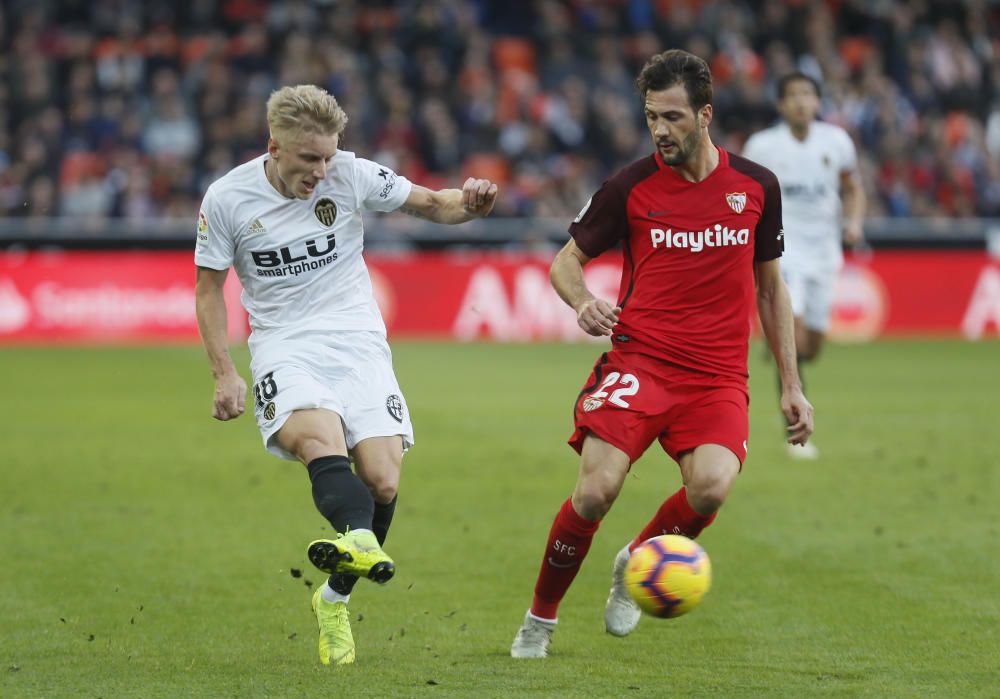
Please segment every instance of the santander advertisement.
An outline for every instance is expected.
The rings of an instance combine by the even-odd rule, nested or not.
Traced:
[[[191,253],[136,251],[92,252],[59,252],[0,253],[0,344],[88,344],[198,341],[194,293],[195,271]],[[585,341],[589,338],[577,327],[574,313],[561,302],[548,283],[548,258],[526,254],[425,254],[367,257],[377,298],[391,336],[513,342],[540,341]],[[831,336],[842,341],[867,341],[882,337],[917,336],[949,336],[976,339],[1000,336],[1000,262],[979,251],[880,251],[866,260],[848,259],[838,281]],[[617,297],[621,257],[607,256],[590,263],[585,270],[588,286],[598,295],[611,300]],[[226,289],[230,336],[236,342],[247,336],[247,318],[239,302],[240,285],[231,272]]]

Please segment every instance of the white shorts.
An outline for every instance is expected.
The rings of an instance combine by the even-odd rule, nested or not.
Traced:
[[[781,272],[789,291],[793,313],[796,318],[803,318],[806,327],[811,330],[824,333],[829,329],[838,270],[834,268],[818,270],[809,270],[788,264],[781,264]]]
[[[359,442],[370,437],[401,436],[406,450],[414,444],[413,430],[405,400],[393,372],[391,351],[382,333],[368,331],[347,331],[315,341],[295,340],[265,341],[258,346],[251,361],[253,384],[250,399],[254,404],[255,414],[266,450],[289,461],[297,459],[277,443],[276,434],[294,410],[322,408],[336,412],[342,419],[348,448],[352,449]]]

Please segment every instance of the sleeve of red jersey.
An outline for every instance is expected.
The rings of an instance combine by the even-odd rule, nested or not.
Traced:
[[[767,171],[767,177],[763,180],[764,198],[763,210],[755,231],[755,244],[754,257],[755,261],[761,262],[781,257],[783,250],[783,234],[782,211],[780,188],[777,178],[771,172]]]
[[[628,224],[625,198],[613,179],[605,182],[602,186],[590,199],[570,225],[569,232],[580,249],[589,257],[594,258],[616,245],[628,236]]]

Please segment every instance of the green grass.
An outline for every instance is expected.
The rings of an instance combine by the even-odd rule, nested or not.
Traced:
[[[772,372],[753,351],[751,456],[722,514],[701,540],[713,559],[714,585],[700,610],[674,621],[645,620],[628,640],[604,634],[602,616],[613,554],[680,482],[675,466],[657,449],[637,463],[562,608],[552,656],[543,662],[511,661],[508,646],[528,604],[549,524],[576,479],[576,457],[567,446],[571,403],[599,351],[593,346],[511,346],[396,343],[396,368],[413,413],[418,443],[405,460],[400,501],[387,548],[399,564],[397,577],[383,589],[362,581],[352,600],[358,665],[335,671],[318,665],[306,581],[322,582],[304,559],[304,544],[321,530],[303,468],[265,454],[251,416],[226,425],[210,419],[211,381],[199,348],[1,350],[4,459],[0,474],[0,697],[472,697],[997,696],[1000,686],[1000,437],[998,431],[1000,348],[996,343],[912,342],[832,347],[807,377],[817,411],[819,463],[789,462],[781,451]]]

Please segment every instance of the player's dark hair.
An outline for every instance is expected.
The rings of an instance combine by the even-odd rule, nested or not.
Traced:
[[[779,79],[777,87],[777,92],[779,100],[784,98],[789,85],[795,82],[803,81],[811,84],[815,91],[817,97],[822,97],[821,87],[818,81],[813,77],[800,71],[796,71],[785,75]]]
[[[711,104],[713,99],[713,88],[711,72],[707,63],[699,57],[679,49],[672,49],[653,56],[644,66],[635,83],[644,100],[649,91],[665,90],[678,85],[684,85],[691,107],[696,112],[706,105]]]

